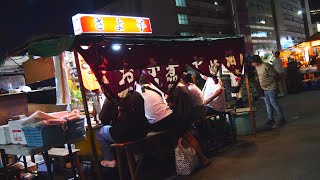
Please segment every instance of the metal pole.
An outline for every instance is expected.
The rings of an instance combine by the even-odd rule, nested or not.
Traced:
[[[79,61],[78,54],[76,50],[74,50],[74,54],[75,58],[76,66],[78,74],[79,81],[81,93],[82,95],[82,99],[86,116],[86,117],[88,128],[90,139],[93,156],[94,164],[95,166],[98,179],[101,180],[102,178],[100,167],[100,165],[98,162],[98,157],[96,148],[95,143],[92,126],[91,123],[90,115],[88,109],[87,99],[85,89],[83,83],[82,75],[81,73]]]
[[[254,114],[252,106],[252,99],[250,89],[250,85],[248,75],[249,74],[245,73],[245,77],[247,92],[248,101],[250,110],[250,116],[252,131],[253,135],[256,136],[256,125],[255,121]]]

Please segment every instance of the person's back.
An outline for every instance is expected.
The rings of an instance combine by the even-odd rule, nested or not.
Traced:
[[[193,110],[193,108],[191,95],[188,89],[183,84],[179,83],[173,91],[171,95],[169,97],[167,101],[169,102],[167,103],[172,103],[172,107],[173,113],[175,113],[177,118],[187,126],[184,127],[188,127],[191,125],[193,114],[192,116]]]
[[[107,100],[104,105],[99,117],[104,123],[109,124],[112,120],[112,125],[105,125],[98,130],[97,130],[96,134],[104,160],[101,161],[101,165],[105,167],[115,167],[116,163],[110,145],[116,142],[125,142],[138,139],[143,137],[147,135],[148,129],[148,123],[145,117],[143,99],[139,93],[133,92],[132,94],[128,94],[121,101],[118,105],[112,102]],[[116,113],[118,116],[114,117]]]
[[[150,84],[144,84],[139,88],[137,88],[137,92],[139,92],[143,98],[144,99],[145,115],[147,118],[150,124],[156,123],[157,122],[171,114],[172,112],[168,107],[164,100],[164,98],[161,93],[154,85]]]
[[[154,86],[151,83],[147,78],[146,75],[141,75],[139,82],[140,86],[137,86],[137,92],[139,92],[142,96],[144,100],[145,115],[148,120],[150,128],[150,130],[154,131],[158,131],[169,130],[173,132],[179,125],[179,124],[176,118],[171,109],[170,109],[165,101],[164,97],[162,92]]]
[[[192,99],[193,104],[191,104],[195,107],[196,106],[203,106],[204,104],[203,95],[201,90],[194,84],[190,84],[188,87],[189,92],[190,91]]]
[[[262,89],[265,90],[275,90],[277,87],[276,81],[274,77],[277,73],[276,72],[272,66],[264,62],[263,61],[260,65],[255,67],[257,72],[260,84]]]
[[[273,62],[272,64],[277,73],[281,74],[285,71],[283,71],[282,60],[280,57],[276,57]]]
[[[132,140],[137,138],[144,137],[147,133],[148,127],[147,120],[145,116],[144,107],[144,101],[140,94],[136,92],[132,92],[132,94],[130,93],[123,99],[119,108],[119,113],[118,117],[115,117],[111,114],[114,114],[114,105],[108,105],[110,101],[104,104],[107,106],[104,106],[99,116],[102,121],[104,120],[104,125],[106,123],[105,119],[112,117],[112,126],[110,129],[110,133],[113,139],[117,142],[122,142]]]
[[[145,116],[144,104],[144,100],[142,96],[137,92],[132,92],[125,97],[122,103],[122,106],[118,109],[122,108],[124,112],[125,117],[121,118],[125,121],[124,122],[120,122],[119,127],[122,129],[123,133],[128,135],[127,137],[123,136],[129,140],[143,137],[147,134],[148,130],[148,122],[146,117]]]

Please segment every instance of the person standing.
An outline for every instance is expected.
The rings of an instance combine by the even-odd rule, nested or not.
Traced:
[[[278,83],[279,93],[280,91],[280,96],[284,96],[287,95],[287,90],[285,81],[285,77],[283,68],[282,63],[282,59],[280,57],[280,53],[281,52],[277,51],[275,53],[275,59],[274,59],[272,64],[277,73],[280,75],[280,79]]]
[[[274,69],[272,66],[266,63],[262,62],[261,58],[257,55],[253,55],[255,56],[252,56],[251,64],[255,67],[259,80],[261,87],[264,91],[264,100],[266,105],[268,118],[266,125],[274,126],[275,122],[275,121],[273,117],[273,107],[277,113],[279,120],[279,121],[277,125],[278,127],[282,126],[287,123],[287,122],[284,117],[282,110],[277,100],[277,79],[279,79],[279,75]]]

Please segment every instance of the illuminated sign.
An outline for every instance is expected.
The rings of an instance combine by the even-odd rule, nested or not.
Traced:
[[[132,34],[148,34],[152,33],[151,24],[149,18],[141,17],[119,16],[104,15],[86,14],[78,14],[72,17],[74,32],[75,35],[79,35],[84,33],[100,33],[127,34],[125,33]]]
[[[288,48],[294,45],[294,44],[292,39],[287,39],[283,37],[283,38],[280,39],[280,41],[282,48]]]
[[[267,32],[257,31],[259,32],[255,32],[251,33],[251,37],[259,37],[259,38],[263,37],[267,37]]]

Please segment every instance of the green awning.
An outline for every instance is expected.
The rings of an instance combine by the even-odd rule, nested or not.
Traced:
[[[49,57],[56,56],[61,54],[65,51],[72,51],[74,44],[75,40],[75,36],[65,36],[56,39],[52,39],[48,40],[38,41],[30,43],[29,48],[29,54],[36,55],[34,56]]]

